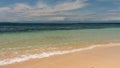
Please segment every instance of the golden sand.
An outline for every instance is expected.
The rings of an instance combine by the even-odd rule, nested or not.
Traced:
[[[113,47],[101,47],[90,50],[77,52],[68,54],[60,55],[52,56],[47,58],[39,59],[32,59],[28,61],[17,63],[12,64],[3,66],[0,66],[0,68],[120,68],[120,46],[117,46]]]

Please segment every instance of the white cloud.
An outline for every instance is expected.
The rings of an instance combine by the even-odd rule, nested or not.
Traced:
[[[114,20],[120,21],[120,17],[107,17],[107,18],[103,20],[108,21],[116,21]]]
[[[54,5],[52,5],[52,6],[45,3],[39,2],[37,3],[33,6],[23,3],[18,3],[11,5],[13,6],[0,7],[0,21],[61,21],[66,20],[77,21],[81,21],[92,20],[101,21],[116,20],[120,20],[120,15],[119,13],[120,9],[118,8],[119,9],[109,10],[107,11],[106,9],[104,13],[100,12],[101,13],[96,13],[95,10],[87,10],[87,9],[83,11],[79,10],[79,12],[73,11],[70,10],[74,10],[78,9],[83,8],[87,5],[89,4],[85,2],[88,0],[76,0],[74,1],[69,1],[61,3]]]
[[[38,2],[36,5],[36,7],[40,9],[46,8],[50,7],[48,5],[41,2]]]
[[[9,11],[11,9],[8,7],[0,7],[0,12]]]
[[[38,16],[43,15],[41,16],[46,15],[50,15],[57,12],[69,11],[72,10],[82,8],[87,4],[83,2],[76,0],[78,1],[70,2],[65,2],[61,4],[58,4],[54,6],[50,6],[43,3],[38,3],[35,10],[34,8],[32,8],[34,9],[27,12],[33,16]]]
[[[52,18],[48,18],[48,20],[55,21],[62,21],[66,18],[64,17],[50,17]]]
[[[65,11],[77,9],[82,8],[86,5],[85,3],[78,0],[74,2],[66,2],[62,4],[56,5],[55,9],[53,10],[56,11]]]
[[[41,2],[38,2],[36,5],[32,6],[26,4],[20,3],[15,4],[11,6],[1,7],[0,8],[0,14],[3,14],[1,15],[5,14],[4,17],[6,17],[6,19],[11,20],[16,19],[14,20],[18,20],[27,19],[25,20],[30,19],[35,19],[36,17],[43,18],[41,19],[45,18],[47,18],[43,16],[48,16],[52,15],[50,16],[55,15],[52,17],[47,17],[48,20],[63,20],[66,18],[64,17],[60,17],[58,16],[60,12],[69,12],[71,10],[80,9],[78,8],[82,8],[87,5],[86,4],[84,1],[80,0],[75,0],[77,1],[66,2],[62,2],[64,3],[57,4],[53,6],[51,6]],[[7,18],[8,17],[12,17],[11,18]]]
[[[30,8],[32,7],[26,4],[22,4],[18,3],[19,4],[15,4],[12,8],[11,6],[11,11],[14,12],[21,12],[28,11],[33,8]]]

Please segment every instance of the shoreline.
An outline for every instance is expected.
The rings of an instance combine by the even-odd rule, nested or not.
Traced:
[[[11,64],[5,65],[0,66],[0,68],[17,68],[13,66],[15,66],[18,65],[19,67],[19,64],[25,63],[22,65],[24,67],[20,67],[18,68],[23,68],[27,65],[25,64],[32,63],[34,62],[32,61],[38,60],[36,61],[40,63],[37,65],[42,64],[42,61],[39,60],[50,59],[49,60],[55,59],[52,57],[59,57],[61,59],[66,58],[67,59],[65,55],[73,56],[72,55],[74,56],[74,54],[79,53],[81,54],[82,52],[84,54],[84,52],[91,52],[93,51],[94,53],[94,49],[96,54],[97,52],[95,51],[99,51],[98,50],[102,52],[103,52],[104,55],[105,54],[107,53],[104,53],[103,51],[106,51],[107,48],[109,50],[110,47],[111,49],[112,47],[111,52],[113,51],[114,52],[114,50],[112,50],[117,47],[117,48],[120,48],[120,44],[119,43],[115,45],[117,46],[114,45],[116,44],[111,43],[109,44],[104,45],[106,44],[103,45],[105,46],[98,45],[94,46],[90,47],[92,46],[85,48],[80,49],[82,48],[78,49],[76,49],[69,51],[55,52],[48,55],[49,54],[45,53],[46,56],[43,56],[42,59],[39,59],[42,57],[35,57],[35,56],[32,58],[28,58],[30,59],[20,62],[15,63],[17,62],[15,62]],[[79,57],[76,57],[78,56],[83,56],[81,55],[77,55],[75,58],[70,58],[73,60]],[[120,53],[120,50],[118,49],[115,50],[115,51],[118,50]],[[65,60],[63,60],[63,62],[68,62]],[[35,68],[33,67],[28,67],[31,68]],[[46,67],[41,67],[44,68],[48,68]],[[100,49],[104,49],[102,51]],[[110,53],[112,54],[110,55],[114,54],[114,53]],[[104,56],[103,59],[105,59]],[[57,59],[54,60],[57,61]],[[86,53],[85,54],[88,55]],[[90,56],[92,56],[91,54]],[[19,60],[18,58],[17,60]],[[12,65],[13,67],[11,67]],[[49,68],[49,66],[47,67]],[[39,68],[38,66],[37,68]],[[57,68],[59,68],[58,66]],[[62,68],[64,68],[63,66]],[[65,57],[62,57],[63,56]],[[46,57],[48,58],[45,58]],[[29,61],[31,62],[28,62]]]

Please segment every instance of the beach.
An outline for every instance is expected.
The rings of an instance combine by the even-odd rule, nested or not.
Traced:
[[[120,1],[118,0],[0,0],[0,68],[120,68],[120,12]]]
[[[102,29],[90,29],[62,30],[52,30],[36,31],[26,32],[16,32],[0,33],[0,68],[119,68],[120,58],[119,60],[120,54],[119,56],[120,48],[120,28],[106,28]]]
[[[56,55],[40,59],[32,59],[27,61],[15,63],[6,65],[0,66],[0,68],[120,68],[120,64],[119,66],[120,60],[120,53],[119,55],[120,51],[120,46],[107,46],[105,47],[97,47],[89,50],[74,52],[75,53],[71,53],[60,55]]]

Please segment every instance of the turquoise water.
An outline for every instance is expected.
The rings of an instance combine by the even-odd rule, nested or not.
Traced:
[[[64,54],[71,53],[79,51],[89,50],[97,47],[104,46],[119,46],[120,44],[120,43],[106,44],[92,44],[94,45],[89,44],[86,46],[82,44],[86,43],[101,42],[101,43],[105,41],[110,42],[116,41],[119,42],[120,40],[120,28],[107,28],[105,29],[88,29],[70,30],[48,30],[40,31],[22,32],[16,32],[0,33],[0,65],[12,64],[13,63],[25,61],[31,59],[39,58],[43,58],[55,55],[59,55]],[[77,45],[78,46],[83,46],[83,47],[68,49],[66,47],[68,47],[68,48],[72,46],[73,47]],[[61,47],[66,46],[65,50],[59,49],[59,46]],[[58,49],[56,49],[57,47]]]
[[[41,31],[25,32],[21,32],[5,33],[1,33],[0,36],[0,49],[1,51],[5,50],[9,50],[16,49],[16,50],[33,48],[53,46],[60,46],[64,45],[69,46],[69,44],[81,43],[90,42],[88,43],[103,41],[116,41],[114,40],[119,41],[120,39],[120,28],[107,28],[105,29],[85,29],[81,30],[83,29],[75,30],[51,30]]]

